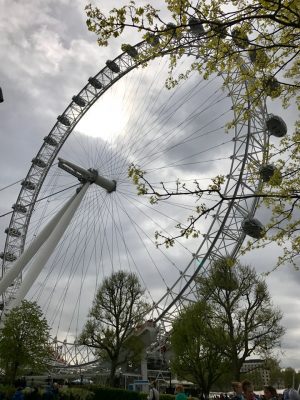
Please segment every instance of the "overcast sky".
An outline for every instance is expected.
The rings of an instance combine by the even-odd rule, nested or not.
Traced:
[[[42,144],[43,139],[50,131],[58,116],[67,107],[73,95],[86,85],[88,77],[93,76],[104,66],[106,60],[116,57],[120,52],[120,42],[112,43],[106,48],[98,48],[95,35],[88,32],[85,25],[84,0],[26,0],[26,2],[10,0],[0,0],[0,49],[1,55],[0,80],[5,102],[0,104],[1,126],[0,189],[24,178],[30,166],[30,162]],[[118,91],[113,90],[90,111],[77,127],[74,139],[70,138],[68,146],[61,154],[65,157],[72,157],[83,162],[85,168],[93,167],[92,162],[83,153],[84,147],[93,149],[105,142],[122,124],[138,131],[144,128],[144,113],[142,105],[148,92],[139,92],[137,82],[143,82],[138,86],[149,84],[158,96],[148,100],[154,107],[151,116],[157,118],[166,105],[160,104],[158,94],[160,90],[154,77],[160,67],[155,67],[148,73],[143,70],[134,83],[127,77],[118,87]],[[267,276],[267,282],[274,302],[284,313],[283,323],[287,330],[283,342],[281,358],[283,367],[290,366],[300,369],[300,311],[300,273],[286,265]],[[153,258],[159,267],[159,272],[141,267],[140,274],[155,299],[172,281],[167,263],[179,265],[186,256],[191,254],[191,250],[181,247],[171,250],[164,255],[147,254],[136,239],[141,236],[131,220],[131,228],[135,230],[135,236],[128,236],[128,243],[120,241],[120,246],[129,258],[126,246],[130,246],[138,261]],[[276,261],[277,249],[275,245],[264,250],[245,255],[244,260],[261,272],[271,271]],[[87,270],[77,271],[73,263],[70,269],[79,280],[74,279],[71,291],[77,293],[81,290],[80,279],[87,278],[85,302],[91,301],[94,287],[105,271],[97,272],[97,278]],[[164,128],[164,136],[170,148],[175,142],[175,134],[168,137],[170,131],[176,131],[183,116],[173,110],[172,120],[153,119],[159,133]],[[211,177],[216,161],[209,164],[202,163],[201,174],[194,164],[180,167],[181,177],[187,179]],[[203,160],[222,158],[229,148],[227,143],[212,152],[212,148],[221,142],[212,135],[203,142]],[[185,149],[186,154],[178,147],[165,155],[163,163],[171,163],[183,159],[187,153],[191,162],[193,154],[199,154],[198,142],[190,141]],[[1,215],[11,210],[11,206],[16,200],[20,187],[19,183],[0,192],[0,211]],[[213,81],[208,89],[202,86],[197,98],[204,102],[209,100],[209,94],[215,91],[217,83]],[[9,215],[0,219],[0,244],[3,249],[5,239],[4,230],[9,225]],[[103,222],[107,215],[103,213],[101,222],[115,241],[121,236],[120,228],[114,230]],[[71,237],[61,247],[61,255],[69,248],[72,255],[78,246]],[[165,217],[166,209],[162,209],[163,213],[156,217],[163,226],[174,226],[176,218],[172,221]],[[130,159],[132,147],[122,153],[117,163],[121,166]],[[154,151],[155,136],[143,147],[144,155]],[[110,160],[112,154],[117,153],[120,148],[112,145],[103,158]],[[217,115],[211,105],[210,113],[203,111],[203,121],[211,120],[211,114]],[[108,266],[116,263],[107,252],[104,257]],[[180,100],[174,97],[165,102],[171,107]],[[165,180],[175,178],[162,171],[160,177]],[[185,199],[180,207],[189,209],[192,205]],[[159,159],[153,158],[150,165],[161,166]],[[220,169],[227,167],[226,160],[217,162]],[[141,225],[148,225],[151,232],[151,219],[147,218]],[[117,146],[125,146],[126,140],[122,138],[123,132]],[[106,202],[105,197],[97,194],[97,202]],[[107,173],[115,168],[104,162],[103,168],[107,167]],[[135,152],[142,154],[138,143],[134,143]],[[57,203],[48,206],[50,210],[62,203],[60,198]],[[130,197],[124,183],[122,195]],[[119,215],[120,226],[126,215],[122,208],[123,215]],[[54,284],[57,290],[65,277]],[[61,291],[61,303],[68,302]],[[92,195],[86,201],[87,207],[92,203]],[[137,227],[142,216],[135,215]],[[85,245],[93,253],[93,247],[90,242]],[[215,129],[218,124],[210,122],[210,129]],[[189,85],[180,93],[189,93]],[[105,5],[113,6],[112,2],[104,0]],[[133,113],[128,125],[129,110]],[[69,304],[69,314],[75,313]],[[59,264],[58,254],[53,263]],[[45,273],[44,279],[49,279],[49,272]],[[125,133],[135,137],[133,131]],[[147,242],[153,241],[153,237],[148,237]],[[125,263],[125,256],[118,263]],[[200,122],[196,120],[192,123],[196,126]],[[54,289],[48,286],[48,293]],[[226,99],[222,107],[227,107]],[[71,317],[76,321],[76,314]],[[66,265],[72,260],[64,261]],[[125,98],[127,106],[123,106]],[[62,180],[60,184],[68,184]],[[156,151],[159,154],[159,145]],[[178,211],[177,218],[181,215]]]

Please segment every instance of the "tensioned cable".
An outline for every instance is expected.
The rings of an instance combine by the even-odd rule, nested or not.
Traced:
[[[142,130],[141,129],[140,127],[138,133]],[[130,142],[131,141],[128,141],[128,145]],[[165,104],[166,107],[166,103],[168,102],[163,103]],[[151,103],[154,104],[154,101]],[[125,160],[127,157],[124,157]],[[175,92],[175,91],[176,90],[172,91]],[[133,137],[133,135],[130,136]],[[145,97],[147,97],[146,95]],[[160,86],[161,88],[161,85]],[[174,93],[173,94],[174,96]]]
[[[154,130],[158,123],[161,124],[165,123],[174,115],[176,111],[181,105],[185,103],[183,98],[181,101],[182,102],[175,104],[172,105],[173,108],[176,107],[172,112],[165,117],[165,119],[158,122],[158,118],[153,122],[155,123],[156,120],[156,124],[152,124],[152,126],[143,131],[143,133],[140,137],[144,138],[147,136]],[[174,135],[174,128],[176,131],[176,126],[170,129],[166,132],[160,130],[162,129],[156,129],[156,131],[157,132],[161,131],[160,135],[156,132],[156,136],[151,135],[151,145],[160,138],[160,142],[157,144],[161,147],[162,143],[166,141],[169,137],[170,135]],[[135,154],[142,149],[145,150],[144,147],[130,149],[131,153],[131,154]],[[148,153],[145,154],[143,150],[143,156],[146,157]],[[136,141],[136,143],[140,143],[140,139],[139,141]],[[153,148],[151,152],[154,152]]]
[[[136,209],[140,213],[144,215],[160,229],[167,234],[169,233],[166,230],[159,222],[155,220],[146,213],[145,210],[141,211],[139,207],[137,207],[136,203],[141,204],[147,209],[152,211],[153,213],[153,208],[148,202],[144,203],[140,200],[138,200],[136,196],[132,195],[132,196],[125,194],[125,196],[127,199]],[[160,211],[156,209],[154,209],[156,213],[160,215],[169,219],[177,224],[179,223],[179,221]],[[190,254],[192,254],[192,252],[181,242],[176,239],[177,244],[182,247]],[[124,195],[120,190],[119,193],[123,194]],[[167,256],[164,254],[163,252],[164,256]]]
[[[127,217],[132,226],[137,234],[141,244],[146,251],[147,254],[155,268],[160,277],[167,287],[168,286],[165,280],[160,271],[158,266],[152,257],[144,242],[141,237],[136,228],[137,225],[139,229],[141,229],[148,239],[152,241],[152,240],[145,232],[145,231],[140,228],[125,209],[124,208],[120,206],[120,207],[124,213]],[[173,262],[172,265],[176,266]]]
[[[139,162],[142,168],[146,168],[147,165],[151,163],[152,163],[159,158],[161,154],[166,154],[171,150],[175,149],[176,147],[180,146],[185,143],[198,139],[206,135],[206,132],[205,135],[199,135],[199,136],[195,138],[191,138],[188,140],[182,142],[184,143],[180,144],[175,144],[169,147],[159,151],[153,152],[153,153],[149,155],[154,157],[147,163],[141,163],[142,159],[139,159]],[[207,152],[211,149],[215,148],[213,147],[207,149]],[[226,143],[228,143],[233,140],[231,139]],[[217,128],[218,130],[219,132],[219,128]],[[219,144],[222,145],[223,143]]]
[[[162,150],[162,146],[157,144],[157,146],[153,148],[151,148],[151,154],[149,149],[147,161],[146,159],[144,163],[140,162],[147,157],[143,155],[143,157],[142,158],[138,160],[140,166],[141,164],[142,168],[144,168],[152,162],[153,162],[158,158],[160,154],[167,154],[168,150],[176,147],[176,145],[172,145],[163,149]],[[168,139],[166,135],[164,139],[165,140],[167,140]],[[151,158],[152,155],[152,160]]]
[[[79,266],[81,263],[82,256],[85,250],[84,248],[79,252],[81,253],[75,252],[72,257],[70,261],[72,262],[73,266],[70,271],[70,273],[66,287],[65,287],[63,296],[61,296],[60,301],[58,305],[61,311],[59,312],[61,316],[60,319],[59,324],[61,323],[61,319],[63,315],[64,311],[64,305],[66,301],[67,298],[70,285],[74,278]],[[84,222],[88,227],[88,219],[85,218],[86,213],[82,213],[82,222]],[[78,232],[78,241],[80,238],[81,232]],[[89,208],[89,209],[93,209],[93,206],[92,202]],[[72,321],[70,321],[70,325],[68,329],[69,332],[70,328]],[[73,311],[73,315],[74,317],[75,308]],[[79,249],[78,245],[76,247]],[[82,208],[83,210],[84,212],[84,208]],[[92,233],[90,233],[91,237]],[[95,197],[95,193],[94,196],[92,197]],[[76,261],[75,259],[76,256]]]
[[[32,205],[38,202],[40,202],[56,195],[70,189],[75,187],[81,184],[79,183],[76,184],[71,186],[67,188],[61,190],[52,194],[36,200],[34,203],[29,203],[28,206]],[[0,218],[13,213],[15,211],[11,211],[1,215],[0,214]]]
[[[19,183],[25,179],[25,177],[17,181],[2,188],[0,188],[0,191],[2,191]],[[51,168],[57,165],[57,162],[56,164],[52,164],[50,168]]]
[[[158,82],[162,80],[158,78],[163,69],[165,69],[167,64],[162,62],[159,62],[160,68],[157,68],[152,76],[152,79],[147,91],[143,90],[143,96],[142,100],[139,104],[135,114],[137,114],[141,116],[136,124],[127,128],[127,126],[123,129],[129,133],[126,138],[125,148],[122,142],[119,146],[124,147],[123,155],[124,153],[126,155],[122,157],[126,160],[128,156],[128,151],[131,151],[131,143],[133,143],[137,140],[140,140],[140,132],[144,130],[144,126],[146,122],[146,116],[151,115],[158,98],[163,90],[164,90],[164,86],[160,84],[159,88],[156,92],[156,97],[151,99],[150,108],[146,106],[146,100],[149,104],[148,94],[151,93],[151,97],[155,90],[154,85],[158,86]],[[131,89],[126,91],[133,97],[135,93],[133,95]],[[147,114],[140,111],[147,109]],[[143,74],[147,76],[144,70],[140,70]],[[134,98],[132,98],[132,103],[134,102]],[[140,72],[140,76],[142,75]],[[166,107],[166,101],[165,104]]]
[[[25,179],[23,178],[15,182],[4,187],[0,188],[0,191],[2,191],[15,185],[19,183],[23,180]]]
[[[154,122],[151,127],[151,131],[149,127],[144,133],[144,136],[146,136],[155,129],[159,122],[160,126],[164,123],[165,124],[176,112],[182,105],[186,103],[186,98],[184,97],[179,100],[181,101],[174,104],[169,107],[170,111],[171,110],[173,106],[173,109],[171,113],[169,112],[163,120],[159,120],[158,117]],[[151,137],[151,142],[155,141],[159,139],[163,136],[165,141],[166,140],[165,136],[169,137],[168,133],[173,135],[174,131],[174,127],[172,127],[169,131],[165,132],[163,132],[160,136],[156,136],[156,138]],[[190,98],[196,94],[194,93],[192,88],[188,94]],[[192,111],[189,116],[191,116],[196,111]],[[179,127],[181,124],[180,122],[175,128],[175,129]],[[199,116],[201,113],[201,108],[198,114]],[[219,91],[217,90],[216,92],[211,95],[212,96],[217,92]],[[203,104],[207,104],[207,102],[203,102]],[[156,129],[156,131],[161,131],[161,129],[159,130]],[[198,106],[201,107],[201,104]]]
[[[123,244],[126,250],[126,253],[129,261],[129,255],[132,261],[134,266],[135,266],[135,271],[138,275],[143,283],[149,294],[152,300],[153,300],[152,296],[147,286],[141,273],[140,267],[139,269],[137,265],[137,264],[134,260],[134,258],[126,243],[123,226],[122,219],[120,218],[119,207],[124,213],[124,209],[120,204],[120,203],[115,202],[117,206],[117,208],[116,206],[118,216],[119,224],[117,224],[112,212],[111,215],[110,214],[115,229],[118,233]],[[132,264],[129,262],[128,264],[129,268]],[[141,241],[144,247],[145,248],[146,248],[143,242],[144,241]],[[151,258],[153,263],[155,264],[154,260]]]
[[[204,153],[208,153],[208,152],[232,142],[231,138],[230,140],[224,142],[219,144],[203,150],[199,152],[185,157],[175,161],[172,163],[160,167],[149,169],[148,168],[148,172],[160,169],[173,167],[176,166],[190,165],[194,164],[194,162],[186,163],[179,163],[182,161],[186,161],[184,160],[189,159]],[[203,160],[195,163],[202,163],[205,161]],[[226,159],[229,157],[226,157],[222,159]],[[220,158],[219,158],[215,160],[220,160]],[[141,166],[144,167],[146,166]]]
[[[141,131],[144,124],[143,122],[146,117],[146,113],[141,113],[141,109],[142,110],[146,109],[146,101],[149,105],[148,93],[153,93],[153,89],[155,82],[157,86],[157,84],[159,75],[166,66],[166,64],[160,63],[160,68],[155,70],[150,84],[148,87],[147,95],[144,91],[143,101],[139,103],[138,108],[135,112],[135,115],[142,115],[139,119],[137,124],[128,126],[128,123],[123,128],[126,133],[129,130],[129,139],[127,136],[124,144],[125,135],[122,136],[120,146],[124,148],[122,155],[116,157],[116,161],[120,158],[127,159],[128,152],[131,148],[130,143],[134,142],[135,138],[138,139],[137,135],[139,135]],[[127,98],[126,104],[136,104],[134,96],[136,92],[133,87],[133,90],[126,90]],[[148,113],[152,112],[156,103],[157,99],[159,95],[163,89],[163,85],[160,85],[160,89],[157,94],[155,100],[154,98],[148,109]],[[142,78],[145,74],[145,70],[142,71],[140,70],[139,78],[141,83]]]
[[[62,267],[64,265],[64,261],[62,262],[61,260],[65,260],[67,255],[67,251],[66,251],[61,255],[62,252],[64,248],[64,244],[68,241],[69,241],[69,245],[71,244],[71,240],[70,238],[72,234],[72,228],[74,225],[74,219],[72,219],[70,226],[66,233],[64,235],[62,241],[58,244],[56,254],[55,252],[55,257],[53,260],[45,279],[44,283],[46,284],[47,281],[51,275],[54,270],[55,266],[60,263]],[[85,212],[83,208],[76,212],[77,218],[82,214]],[[51,299],[49,296],[46,301],[49,305]],[[63,276],[59,274],[57,279],[59,279]],[[81,231],[77,231],[77,235],[79,235]],[[53,293],[55,289],[55,286],[52,291]]]

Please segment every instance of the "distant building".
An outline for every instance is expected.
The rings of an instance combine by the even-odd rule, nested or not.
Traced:
[[[256,387],[262,387],[270,384],[270,370],[265,367],[265,362],[264,360],[256,359],[252,359],[250,360],[246,360],[243,365],[241,369],[241,374],[246,374]]]

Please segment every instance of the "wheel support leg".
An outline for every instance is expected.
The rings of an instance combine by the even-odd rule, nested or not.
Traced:
[[[53,230],[48,238],[40,248],[33,263],[24,278],[16,294],[16,296],[8,306],[6,310],[5,314],[13,308],[18,306],[24,298],[34,282],[42,270],[45,264],[51,255],[56,246],[63,235],[76,211],[80,204],[91,182],[87,182],[69,205],[68,207]]]

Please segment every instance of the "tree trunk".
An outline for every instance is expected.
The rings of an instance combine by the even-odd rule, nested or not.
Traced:
[[[237,358],[233,358],[232,363],[232,369],[233,375],[235,380],[239,382],[240,380],[240,375],[241,377],[240,370],[241,368],[239,360]]]
[[[16,380],[18,370],[19,366],[19,362],[17,361],[16,361],[12,363],[11,373],[9,378],[10,384],[14,384]]]
[[[112,358],[111,362],[111,366],[110,373],[108,381],[109,386],[111,387],[115,387],[115,377],[117,365],[117,360],[113,360]]]

